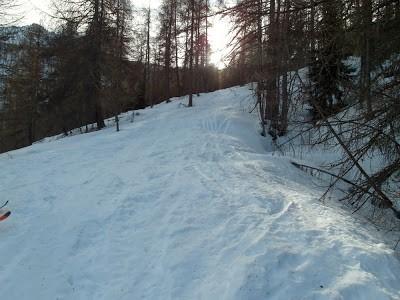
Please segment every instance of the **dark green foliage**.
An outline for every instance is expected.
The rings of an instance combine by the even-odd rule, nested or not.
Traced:
[[[353,70],[344,64],[343,60],[346,58],[344,51],[344,32],[340,14],[340,6],[338,1],[332,1],[321,4],[322,16],[319,26],[320,30],[319,32],[317,49],[313,55],[309,75],[311,86],[311,104],[313,108],[312,116],[315,121],[321,118],[317,105],[324,115],[330,115],[345,105],[344,96],[344,88],[349,85],[350,75]]]

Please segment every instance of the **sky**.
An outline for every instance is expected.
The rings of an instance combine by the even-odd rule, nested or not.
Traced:
[[[222,19],[216,17],[211,20],[212,26],[209,30],[209,40],[212,52],[211,53],[210,61],[218,67],[223,69],[224,63],[224,58],[228,53],[227,45],[229,41],[229,30],[230,26],[228,20]],[[51,26],[51,18],[48,16],[51,15],[51,0],[19,0],[21,7],[17,10],[19,10],[18,14],[25,16],[19,23],[25,25],[35,23],[41,24],[47,26]],[[161,0],[133,0],[132,2],[135,7],[147,7],[150,5],[151,9],[156,9],[160,6]]]

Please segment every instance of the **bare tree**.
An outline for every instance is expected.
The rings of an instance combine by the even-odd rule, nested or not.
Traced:
[[[190,34],[190,48],[188,56],[189,56],[189,73],[190,71],[189,80],[189,99],[188,106],[191,107],[193,106],[194,81],[193,58],[194,60],[194,35],[195,27],[194,29],[195,21],[195,0],[190,0],[191,7],[190,10],[191,17]]]

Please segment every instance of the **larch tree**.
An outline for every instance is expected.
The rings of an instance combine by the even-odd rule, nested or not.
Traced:
[[[47,42],[45,29],[38,25],[33,25],[27,28],[26,36],[18,48],[14,49],[19,53],[15,54],[16,59],[11,67],[11,72],[6,81],[6,94],[8,105],[8,114],[14,125],[10,125],[14,132],[12,134],[16,140],[16,146],[19,147],[29,145],[36,141],[36,134],[37,124],[41,111],[41,107],[48,99],[48,95],[46,89],[46,69],[45,71],[46,59],[44,49]]]

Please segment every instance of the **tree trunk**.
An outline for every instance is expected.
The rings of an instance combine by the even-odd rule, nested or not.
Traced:
[[[195,12],[194,1],[196,0],[191,0],[191,19],[190,38],[190,42],[189,63],[190,80],[189,84],[190,88],[189,94],[189,98],[188,107],[192,107],[193,105],[193,83],[194,79],[193,68],[193,57],[194,53],[193,49],[194,45],[194,16]]]
[[[177,86],[177,94],[180,95],[181,95],[181,86],[180,77],[179,64],[178,45],[178,37],[177,18],[177,4],[176,0],[174,0],[174,28],[175,48],[175,63]]]
[[[362,26],[361,59],[360,94],[360,99],[361,103],[366,103],[367,107],[368,113],[372,113],[371,92],[371,78],[370,74],[371,70],[370,66],[371,58],[371,47],[370,43],[371,37],[372,13],[372,5],[371,0],[362,0],[362,9],[361,7],[362,15]]]

